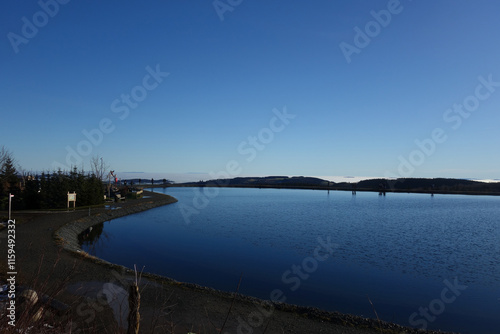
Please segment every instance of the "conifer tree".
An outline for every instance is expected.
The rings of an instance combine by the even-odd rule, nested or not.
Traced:
[[[12,200],[12,209],[21,209],[22,200],[21,195],[20,182],[17,171],[14,165],[14,160],[11,154],[7,153],[3,158],[3,162],[0,168],[0,186],[1,190],[0,194],[1,198],[0,207],[5,210],[7,207],[9,199],[8,197],[10,193],[15,196]]]

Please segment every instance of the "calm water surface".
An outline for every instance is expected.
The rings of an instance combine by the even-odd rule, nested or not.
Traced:
[[[429,328],[468,333],[497,333],[500,326],[500,197],[448,195],[396,194],[359,193],[300,190],[222,188],[205,190],[219,193],[207,202],[201,200],[202,188],[168,188],[157,190],[177,197],[178,203],[107,222],[94,228],[90,236],[82,242],[82,249],[109,261],[131,267],[135,264],[150,272],[227,291],[234,291],[242,274],[241,293],[267,299],[275,289],[281,290],[287,303],[312,306],[375,318],[369,297],[381,319],[421,328],[425,323]],[[336,244],[331,256],[324,261],[312,260],[319,245],[318,238]],[[320,256],[328,254],[321,250]]]

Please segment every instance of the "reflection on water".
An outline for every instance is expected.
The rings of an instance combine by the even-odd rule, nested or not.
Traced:
[[[89,231],[87,240],[81,244],[84,249],[104,259],[130,267],[145,265],[147,271],[232,292],[243,272],[240,292],[269,300],[271,290],[280,289],[288,303],[312,306],[370,317],[374,317],[370,299],[382,319],[419,327],[419,318],[409,319],[411,315],[440,297],[446,280],[468,286],[454,302],[446,305],[446,311],[427,324],[429,328],[459,331],[466,333],[497,333],[500,311],[500,197],[406,194],[350,193],[301,190],[253,189],[220,189],[217,196],[205,196],[209,201],[203,201],[203,188],[168,188],[163,190],[177,198],[180,202],[104,223],[100,229]],[[319,238],[330,239],[338,246],[331,257],[324,261],[313,261]],[[191,211],[190,224],[186,224],[183,215]]]
[[[112,210],[121,209],[121,207],[119,207],[112,205],[105,205],[105,207],[104,205],[105,209]]]
[[[97,249],[104,249],[110,240],[110,235],[104,231],[104,223],[100,223],[90,227],[85,230],[78,235],[78,241],[81,248],[87,252],[92,255],[97,256]]]
[[[92,226],[88,228],[79,235],[78,236],[78,240],[81,247],[86,247],[91,246],[98,241],[103,231],[104,225],[104,223],[99,223],[99,224]]]

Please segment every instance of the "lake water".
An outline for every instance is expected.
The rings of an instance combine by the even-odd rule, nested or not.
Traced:
[[[381,319],[419,328],[437,329],[467,333],[497,333],[500,326],[500,197],[482,196],[407,194],[388,194],[382,197],[375,193],[351,192],[278,189],[196,188],[167,188],[154,190],[174,196],[180,202],[108,222],[96,227],[82,244],[83,249],[106,260],[133,268],[134,264],[146,271],[226,291],[235,291],[242,274],[240,293],[267,299],[275,298],[291,303],[375,318],[374,308]]]

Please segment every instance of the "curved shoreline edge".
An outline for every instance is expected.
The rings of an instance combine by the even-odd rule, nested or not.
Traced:
[[[171,196],[163,194],[158,194],[164,196],[164,199],[158,200],[150,200],[141,202],[131,206],[125,206],[108,210],[104,213],[99,213],[75,220],[63,226],[54,232],[55,238],[61,240],[64,248],[67,250],[74,252],[82,252],[78,242],[78,235],[90,227],[101,223],[144,211],[177,202],[178,200]]]
[[[191,290],[208,293],[218,297],[231,299],[235,298],[235,302],[245,302],[279,311],[290,312],[307,319],[324,321],[350,328],[356,328],[366,330],[373,330],[379,332],[399,334],[435,334],[452,333],[446,332],[416,329],[389,322],[333,311],[327,311],[317,308],[270,301],[237,293],[218,290],[192,283],[180,282],[168,277],[145,272],[142,276],[154,281],[181,286]],[[76,256],[84,254],[78,243],[78,235],[90,227],[108,221],[177,202],[179,201],[171,196],[155,192],[154,194],[161,195],[162,199],[157,198],[112,210],[108,210],[104,213],[99,213],[72,221],[57,229],[53,234],[56,240],[61,242],[63,248]],[[134,272],[131,268],[109,262],[100,258],[90,256],[89,259],[96,263],[105,267],[118,269],[133,276]]]

